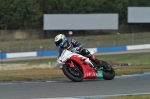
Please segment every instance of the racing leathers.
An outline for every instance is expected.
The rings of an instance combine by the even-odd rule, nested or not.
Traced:
[[[91,60],[98,66],[100,66],[100,61],[99,60],[95,58],[95,56],[90,54],[90,53],[87,49],[83,48],[83,45],[79,42],[77,40],[73,39],[70,38],[69,40],[68,38],[67,45],[65,48],[59,48],[58,53],[58,58],[59,58],[64,49],[71,50],[69,51],[77,52],[77,53],[89,58]]]

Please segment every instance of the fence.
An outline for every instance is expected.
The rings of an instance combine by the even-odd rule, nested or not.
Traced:
[[[78,41],[82,43],[85,48],[103,47],[114,46],[119,46],[132,45],[145,44],[149,44],[150,42],[150,33],[137,33],[127,34],[123,34],[115,33],[117,34],[105,35],[101,35],[89,36],[71,37],[77,39]],[[39,40],[26,40],[10,41],[0,42],[0,49],[1,53],[5,53],[20,52],[25,52],[40,51],[49,50],[53,50],[57,49],[56,47],[53,39],[41,39]]]

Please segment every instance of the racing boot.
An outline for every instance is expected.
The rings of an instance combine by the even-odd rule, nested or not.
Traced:
[[[101,64],[99,60],[97,59],[96,58],[93,54],[90,58],[90,61],[91,59],[93,63],[94,61],[94,66],[96,67],[93,67],[98,69],[101,68]]]

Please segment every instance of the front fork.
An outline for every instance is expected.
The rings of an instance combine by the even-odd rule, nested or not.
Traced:
[[[67,64],[71,67],[74,67],[74,63],[70,60],[68,62],[67,60]]]
[[[69,66],[70,67],[72,68],[69,68],[71,73],[76,76],[79,76],[80,75],[79,70],[70,59],[67,63]]]

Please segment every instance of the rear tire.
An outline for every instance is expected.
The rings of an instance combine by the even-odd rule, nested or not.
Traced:
[[[75,82],[79,82],[83,81],[83,74],[80,69],[79,70],[77,66],[76,65],[77,70],[75,71],[74,72],[74,68],[69,66],[68,64],[64,64],[62,69],[64,74],[71,80]]]
[[[106,62],[104,61],[103,60],[101,65],[104,69],[103,71],[102,69],[103,75],[103,79],[108,80],[112,80],[115,76],[115,72],[112,66]],[[109,68],[109,70],[105,70],[108,69]]]

